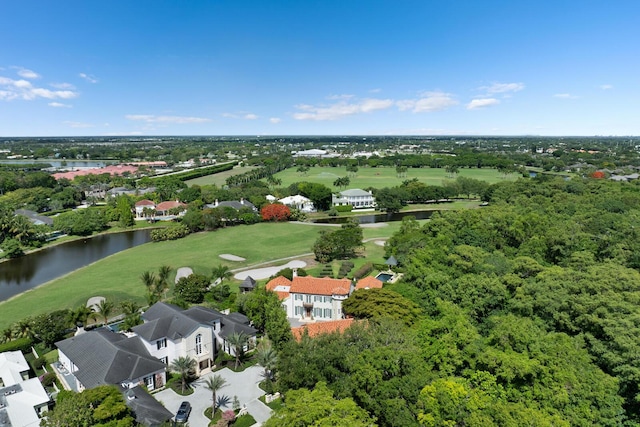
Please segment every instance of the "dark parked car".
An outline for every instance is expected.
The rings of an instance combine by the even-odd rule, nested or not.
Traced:
[[[183,402],[182,402],[176,414],[175,419],[176,422],[184,423],[187,422],[189,415],[191,411],[191,406],[189,402],[185,401]]]

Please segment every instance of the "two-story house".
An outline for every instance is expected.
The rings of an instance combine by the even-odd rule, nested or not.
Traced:
[[[143,383],[149,391],[162,387],[166,384],[166,365],[150,354],[142,340],[136,336],[128,337],[105,328],[101,328],[96,330],[82,333],[56,343],[59,351],[59,361],[66,371],[73,375],[75,384],[69,384],[72,389],[80,391],[102,385],[118,385],[125,389],[131,388]]]
[[[335,320],[343,318],[342,303],[350,294],[352,290],[351,281],[346,279],[317,278],[309,276],[301,277],[296,275],[291,282],[284,277],[280,276],[267,283],[267,289],[278,293],[288,317],[303,320]]]
[[[144,323],[133,328],[133,332],[139,336],[150,354],[169,365],[179,357],[189,357],[197,361],[196,375],[200,375],[209,371],[216,356],[216,351],[220,348],[234,356],[234,349],[228,342],[227,338],[234,333],[244,333],[248,338],[245,351],[255,347],[257,330],[249,325],[249,321],[245,316],[239,313],[223,314],[215,310],[200,306],[195,306],[186,310],[171,304],[160,302],[150,307],[142,316]]]
[[[197,361],[196,375],[200,375],[210,369],[216,356],[216,343],[215,330],[220,328],[221,314],[203,307],[195,307],[185,310],[170,304],[159,302],[150,307],[142,316],[144,323],[133,328],[133,332],[139,336],[145,348],[152,356],[169,365],[176,359],[180,357],[189,357]]]
[[[339,192],[341,193],[332,195],[332,206],[340,206],[351,205],[354,209],[373,208],[376,206],[375,199],[371,192],[358,189],[350,189]]]

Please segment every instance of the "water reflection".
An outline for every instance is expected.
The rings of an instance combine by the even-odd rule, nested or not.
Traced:
[[[0,263],[0,301],[4,300],[99,260],[105,257],[121,251],[150,241],[150,230],[137,230],[129,232],[107,234],[66,243],[52,247],[12,260]]]

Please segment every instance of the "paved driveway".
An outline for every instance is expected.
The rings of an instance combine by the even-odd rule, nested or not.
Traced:
[[[252,366],[242,372],[236,373],[226,368],[203,376],[193,383],[194,393],[188,396],[180,396],[170,389],[164,390],[155,394],[154,397],[163,404],[171,412],[175,414],[182,401],[189,401],[193,407],[188,422],[190,427],[208,427],[209,420],[204,415],[204,411],[212,405],[212,393],[206,389],[204,383],[207,377],[219,374],[227,381],[226,385],[217,392],[217,396],[229,396],[229,402],[228,407],[222,409],[231,409],[234,396],[238,397],[241,405],[246,405],[249,413],[255,418],[258,423],[263,423],[270,417],[271,409],[257,399],[266,393],[257,386],[262,379],[261,374],[262,368],[258,366]]]

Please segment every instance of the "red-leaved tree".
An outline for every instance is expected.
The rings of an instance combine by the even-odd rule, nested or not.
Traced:
[[[264,221],[284,221],[288,220],[291,214],[290,208],[287,206],[282,204],[273,203],[264,206],[261,210],[261,216]]]

